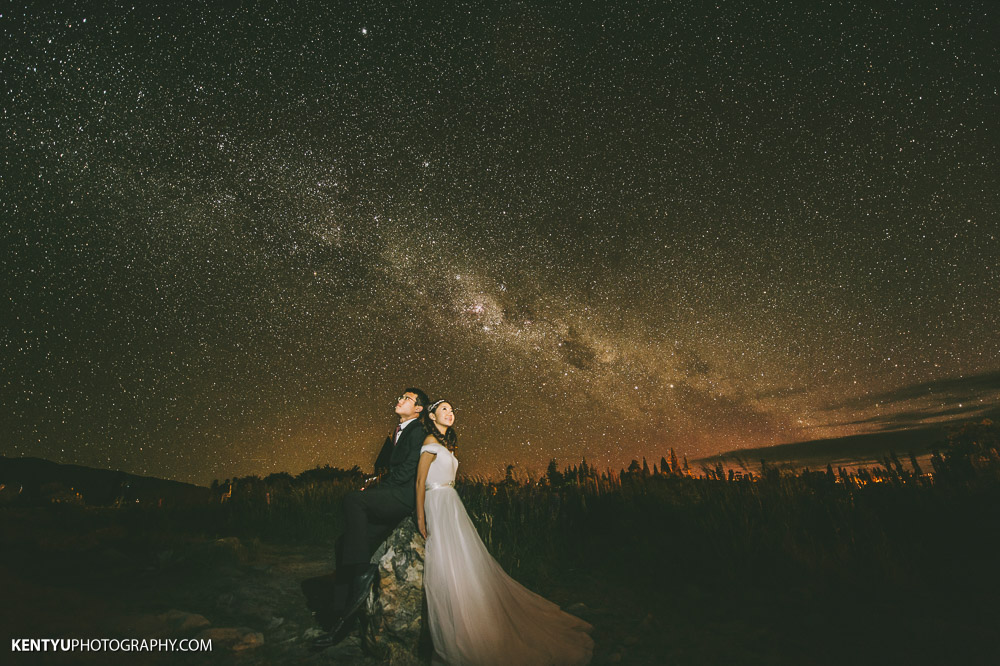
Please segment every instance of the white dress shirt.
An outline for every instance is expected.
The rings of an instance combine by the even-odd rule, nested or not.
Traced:
[[[417,416],[409,419],[398,424],[400,428],[394,439],[393,444],[395,445],[398,441],[398,439],[402,432],[409,423],[416,420]]]

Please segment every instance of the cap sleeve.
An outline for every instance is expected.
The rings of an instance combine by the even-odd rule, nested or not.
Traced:
[[[442,448],[441,444],[435,443],[426,443],[421,448],[421,454],[425,452],[431,453],[435,455],[439,454]]]

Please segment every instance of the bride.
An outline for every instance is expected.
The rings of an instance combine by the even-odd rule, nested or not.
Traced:
[[[426,429],[429,434],[424,441],[417,469],[416,504],[418,527],[426,539],[424,582],[429,624],[435,652],[434,662],[455,666],[461,664],[584,664],[590,661],[593,648],[589,624],[560,610],[558,606],[528,590],[509,577],[487,551],[454,488],[454,483],[458,462],[455,456],[457,436],[452,428],[455,418],[451,403],[439,399],[426,410]]]

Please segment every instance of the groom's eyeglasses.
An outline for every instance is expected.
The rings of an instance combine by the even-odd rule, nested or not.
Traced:
[[[412,400],[415,405],[415,400],[416,399],[411,396],[407,395],[405,395],[397,397],[397,403],[402,402],[406,400]]]

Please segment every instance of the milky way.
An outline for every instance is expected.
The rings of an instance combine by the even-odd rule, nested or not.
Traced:
[[[391,425],[394,397],[411,384],[455,404],[464,473],[538,473],[551,458],[617,469],[644,455],[655,461],[671,447],[690,458],[731,449],[904,428],[980,415],[996,407],[1000,394],[997,123],[997,14],[990,3],[809,3],[753,1],[745,3],[614,3],[582,9],[579,3],[387,3],[138,3],[115,8],[80,2],[7,6],[0,15],[4,141],[0,230],[4,238],[3,456],[27,455],[198,482],[326,465],[368,468]]]

